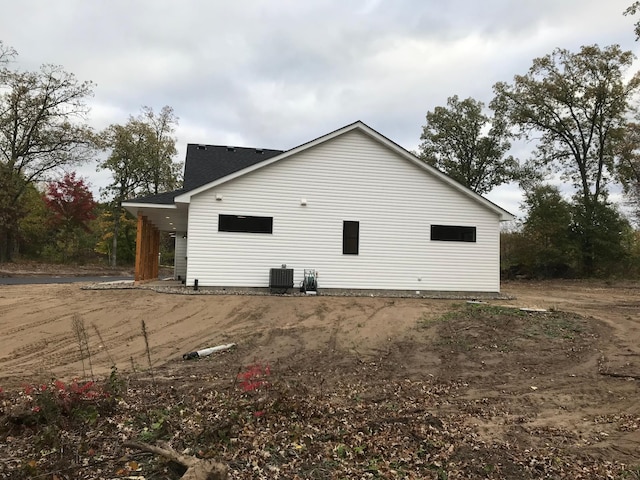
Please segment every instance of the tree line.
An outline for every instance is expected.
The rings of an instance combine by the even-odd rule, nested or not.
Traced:
[[[130,264],[135,256],[135,222],[121,207],[122,201],[137,196],[158,194],[178,188],[181,182],[181,163],[174,161],[176,150],[174,132],[179,120],[171,107],[165,106],[157,113],[150,107],[143,107],[137,116],[130,116],[126,124],[113,124],[98,133],[87,126],[88,100],[93,94],[93,82],[79,80],[59,66],[43,64],[38,71],[23,71],[12,66],[18,52],[0,42],[0,187],[0,262],[10,261],[17,256],[55,261],[93,261],[98,256],[107,257],[113,267],[119,259]],[[97,159],[97,169],[111,172],[111,183],[101,191],[102,202],[97,202],[84,179],[77,178],[72,168]]]
[[[456,94],[427,114],[417,156],[481,195],[505,183],[517,183],[524,193],[525,217],[502,234],[502,267],[506,273],[536,276],[602,275],[640,273],[640,236],[630,221],[640,222],[640,124],[637,96],[640,85],[640,73],[630,73],[635,56],[617,46],[587,45],[574,52],[561,48],[534,60],[528,71],[493,86],[494,97],[488,105],[473,98],[460,99]],[[0,262],[9,261],[17,255],[61,261],[86,260],[99,253],[115,266],[117,261],[133,262],[135,251],[135,220],[121,208],[122,201],[136,196],[153,195],[180,188],[182,165],[174,160],[176,152],[174,132],[179,120],[168,105],[157,112],[147,106],[123,124],[115,124],[98,133],[86,126],[87,100],[93,95],[93,83],[79,80],[59,66],[43,65],[38,71],[26,72],[12,67],[17,52],[0,42],[0,248]],[[101,202],[95,201],[85,181],[73,174],[73,167],[98,158],[98,168],[111,172],[111,183],[101,191]],[[610,198],[611,187],[621,188],[632,215],[625,215]],[[534,146],[528,158],[515,158],[510,154],[516,141]],[[640,2],[634,2],[624,14],[635,14],[640,8]]]
[[[617,185],[622,189],[637,221],[640,221],[640,120],[637,116],[637,94],[640,87],[640,73],[629,74],[635,56],[615,45],[602,48],[591,44],[575,52],[560,48],[545,56],[535,59],[526,73],[515,76],[512,82],[498,82],[493,86],[494,97],[488,106],[472,98],[461,100],[456,96],[450,97],[445,107],[438,107],[427,113],[419,155],[426,162],[440,169],[481,195],[504,183],[517,182],[523,191],[526,216],[519,224],[502,235],[502,265],[507,272],[531,276],[583,276],[639,273],[640,267],[640,239],[629,220],[610,199],[610,187]],[[507,155],[514,141],[527,142],[535,147],[528,158],[518,160]]]

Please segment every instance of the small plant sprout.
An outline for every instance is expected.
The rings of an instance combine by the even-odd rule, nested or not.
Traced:
[[[146,328],[146,325],[144,320],[141,321],[142,334],[144,338],[145,344],[145,349],[149,367],[149,369],[153,385],[156,386],[153,369],[152,361],[151,361],[149,341],[148,336],[148,332]]]
[[[88,364],[92,381],[94,377],[92,365],[91,353],[90,351],[88,337],[83,318],[78,314],[74,314],[72,318],[72,328],[77,340],[80,353],[81,363],[82,361],[83,377],[86,379],[85,357],[88,361]]]
[[[96,334],[97,335],[101,345],[102,346],[104,347],[109,359],[110,363],[110,365],[112,369],[116,367],[116,363],[112,356],[108,347],[106,343],[105,343],[97,326],[94,322],[91,324]]]

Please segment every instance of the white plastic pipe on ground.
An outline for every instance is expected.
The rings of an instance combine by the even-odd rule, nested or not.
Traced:
[[[213,347],[210,347],[196,351],[187,353],[182,356],[184,360],[194,359],[206,357],[214,353],[220,352],[228,350],[232,348],[237,345],[234,343],[229,343],[231,344],[226,344]]]

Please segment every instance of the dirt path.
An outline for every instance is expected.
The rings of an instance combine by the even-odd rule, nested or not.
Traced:
[[[602,345],[604,367],[613,372],[640,375],[640,284],[631,282],[622,282],[612,285],[605,282],[586,281],[541,282],[507,283],[502,290],[517,297],[515,301],[505,303],[545,308],[571,312],[600,319],[612,329],[612,342],[608,345]]]
[[[612,285],[602,282],[546,282],[514,283],[505,285],[503,290],[519,298],[511,303],[577,313],[589,319],[596,319],[602,322],[603,327],[596,327],[596,337],[591,348],[593,352],[563,375],[554,374],[562,372],[562,366],[551,366],[543,381],[550,387],[546,393],[542,387],[530,396],[533,402],[532,411],[539,410],[535,420],[523,428],[523,432],[530,432],[539,426],[548,431],[561,426],[569,427],[574,435],[573,442],[590,442],[600,450],[603,460],[622,456],[632,463],[640,458],[640,407],[638,400],[640,373],[640,284],[623,282]]]

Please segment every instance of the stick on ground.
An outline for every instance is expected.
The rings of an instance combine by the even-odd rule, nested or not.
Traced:
[[[166,443],[162,443],[162,446],[155,446],[140,442],[128,441],[124,443],[125,447],[133,448],[156,454],[162,456],[187,468],[187,470],[180,479],[185,480],[227,480],[227,467],[223,464],[212,460],[200,459],[196,457],[183,455],[177,452]]]

